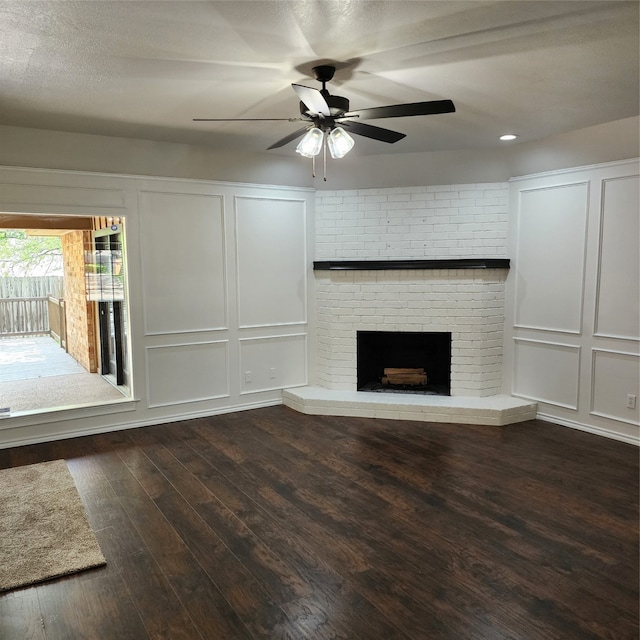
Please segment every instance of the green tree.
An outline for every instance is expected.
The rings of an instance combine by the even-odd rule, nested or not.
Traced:
[[[55,275],[62,275],[62,250],[60,237],[54,236],[29,236],[24,230],[0,229],[0,277],[17,277]]]

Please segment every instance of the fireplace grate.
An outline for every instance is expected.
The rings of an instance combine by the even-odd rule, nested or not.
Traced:
[[[370,382],[363,385],[357,390],[382,393],[409,393],[425,395],[449,395],[449,388],[444,385],[407,385],[385,384],[374,382]]]
[[[414,393],[438,395],[450,395],[451,343],[451,332],[393,332],[357,331],[357,390],[364,391],[402,393]],[[389,377],[389,372],[401,377],[394,379]]]

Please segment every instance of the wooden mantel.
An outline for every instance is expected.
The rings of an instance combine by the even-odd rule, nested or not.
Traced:
[[[442,259],[371,260],[340,260],[314,261],[313,265],[314,271],[319,270],[404,270],[425,269],[429,270],[446,269],[510,269],[510,258],[475,258],[453,259],[446,258]]]

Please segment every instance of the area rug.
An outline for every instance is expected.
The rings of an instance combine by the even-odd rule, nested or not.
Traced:
[[[106,564],[98,543],[89,524],[84,508],[72,477],[63,459],[38,464],[0,470],[0,591],[22,587]]]

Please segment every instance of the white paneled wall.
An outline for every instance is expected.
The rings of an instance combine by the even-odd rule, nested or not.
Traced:
[[[588,183],[578,183],[521,190],[516,232],[517,238],[514,260],[517,264],[515,324],[519,326],[573,333],[580,333],[583,303],[583,282],[585,270],[585,252],[588,197]],[[539,304],[544,297],[545,305]]]
[[[305,324],[307,314],[307,289],[306,212],[305,201],[248,197],[235,197],[236,219],[236,258],[239,326],[243,328],[295,324]]]
[[[139,195],[143,289],[145,328],[147,335],[224,329],[228,327],[226,257],[223,198],[219,195],[172,193],[142,191]]]
[[[302,333],[266,338],[241,338],[239,343],[240,353],[240,362],[242,374],[242,383],[241,394],[247,394],[300,385],[307,377],[307,335]]]
[[[173,344],[147,347],[147,390],[149,407],[159,407],[224,398],[230,396],[229,355],[229,343],[225,340],[220,341],[194,342],[187,344]]]
[[[572,344],[539,340],[516,338],[514,348],[513,393],[552,405],[572,409],[578,409],[578,401],[580,369],[580,347]],[[539,375],[543,370],[545,375]]]
[[[640,302],[639,201],[640,185],[636,160],[515,179],[511,187],[512,225],[511,229],[512,267],[507,283],[505,370],[506,389],[521,397],[539,401],[539,415],[554,421],[632,442],[639,442],[640,408]]]
[[[282,402],[282,388],[307,384],[308,354],[308,294],[312,275],[309,244],[313,233],[313,194],[310,190],[212,182],[8,168],[0,169],[0,212],[117,216],[125,218],[128,287],[127,324],[130,341],[133,398],[112,405],[36,415],[12,416],[0,422],[0,447],[269,405]]]
[[[142,190],[139,196],[141,232],[142,285],[147,342],[146,359],[147,383],[150,408],[174,405],[241,407],[248,402],[280,399],[279,393],[283,386],[303,385],[306,381],[306,349],[284,349],[283,335],[290,336],[292,325],[305,337],[307,297],[306,199],[292,194],[270,193],[268,189],[224,188],[208,185],[205,191],[183,183],[181,192]],[[259,341],[263,348],[247,359],[245,346],[248,340]]]
[[[604,180],[602,184],[602,204],[598,263],[595,334],[604,337],[616,337],[624,339],[637,339],[640,322],[640,289],[637,285],[638,266],[640,262],[640,253],[638,239],[640,235],[639,195],[640,191],[638,176],[627,176],[621,178]]]
[[[637,395],[638,391],[638,373],[640,369],[640,358],[638,354],[594,348],[592,352],[592,390],[590,411],[592,415],[609,418],[632,425],[638,425],[638,413],[637,400],[635,409],[626,406],[625,390]]]

